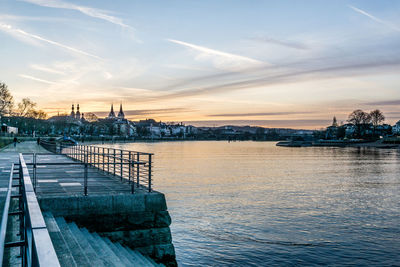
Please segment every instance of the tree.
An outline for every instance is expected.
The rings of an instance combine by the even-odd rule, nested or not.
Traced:
[[[45,119],[46,119],[47,115],[43,110],[37,110],[34,108],[38,105],[37,104],[28,98],[23,98],[20,103],[18,103],[16,111],[13,113],[17,116],[26,118]]]
[[[98,117],[93,113],[85,113],[84,115],[84,119],[89,122],[94,122],[98,121]]]
[[[385,119],[385,117],[382,112],[378,109],[377,109],[370,112],[371,121],[373,125],[374,134],[375,136],[376,128],[376,127],[382,123]]]
[[[4,83],[0,82],[0,116],[8,115],[11,113],[13,106],[14,100],[13,102],[13,97],[10,92],[9,93],[8,86]]]
[[[15,112],[15,115],[21,117],[32,117],[32,115],[35,110],[35,108],[37,104],[29,99],[30,98],[23,98],[19,104],[18,102],[17,108]]]
[[[348,121],[356,126],[357,134],[360,138],[361,136],[362,128],[363,128],[368,124],[371,122],[371,115],[359,109],[358,110],[354,110],[350,115],[349,114]]]
[[[375,127],[381,124],[385,119],[385,117],[382,112],[378,109],[370,112],[371,121],[374,127]]]

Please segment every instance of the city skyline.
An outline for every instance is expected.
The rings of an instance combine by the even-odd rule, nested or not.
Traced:
[[[149,118],[165,121],[189,122],[199,126],[221,125],[228,124],[315,129],[327,126],[335,115],[339,121],[345,121],[352,110],[360,108],[369,111],[378,108],[384,112],[388,123],[394,124],[400,116],[398,86],[400,79],[396,74],[400,66],[399,45],[400,22],[397,16],[400,6],[397,1],[339,1],[331,2],[309,1],[307,6],[291,1],[245,3],[238,1],[201,2],[173,1],[126,2],[122,1],[76,1],[23,0],[19,1],[2,1],[0,5],[1,71],[0,80],[8,85],[17,101],[28,96],[50,115],[68,113],[72,103],[79,103],[83,112],[107,113],[111,104],[123,103],[126,117],[133,120]]]

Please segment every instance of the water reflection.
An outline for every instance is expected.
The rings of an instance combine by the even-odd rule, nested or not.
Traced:
[[[116,144],[115,147],[155,153],[155,188],[165,193],[173,221],[172,232],[179,263],[183,266],[232,266],[307,265],[335,263],[359,265],[396,265],[400,260],[398,253],[400,249],[400,206],[399,151],[394,150],[363,148],[288,148],[276,147],[274,143],[252,142],[179,142]]]

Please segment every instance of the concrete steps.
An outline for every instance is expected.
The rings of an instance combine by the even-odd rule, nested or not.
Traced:
[[[44,216],[48,230],[60,262],[61,266],[94,266],[98,267],[109,266],[119,267],[128,266],[148,267],[157,266],[164,266],[155,262],[150,258],[117,242],[113,242],[106,237],[102,237],[96,233],[90,233],[86,228],[80,228],[74,223],[68,223],[61,217],[54,218],[52,214],[47,211]]]

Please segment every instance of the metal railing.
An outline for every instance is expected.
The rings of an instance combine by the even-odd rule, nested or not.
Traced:
[[[3,212],[2,224],[0,241],[1,243],[0,257],[3,258],[4,252],[4,248],[9,247],[20,247],[22,266],[54,266],[56,267],[60,265],[43,217],[33,187],[31,179],[29,175],[28,169],[22,154],[19,154],[19,167],[17,181],[18,179],[19,184],[14,186],[18,187],[18,195],[11,195],[11,190],[14,185],[12,184],[14,171],[13,168],[10,175],[9,195],[7,194],[8,203]],[[7,226],[6,224],[3,229],[3,223],[7,224],[7,219],[4,218],[13,215],[19,215],[19,234],[20,240],[12,242],[4,243]],[[10,200],[12,198],[17,198],[19,201],[18,206],[18,210],[13,212],[9,212]]]
[[[0,263],[4,262],[3,261],[5,243],[7,228],[10,203],[12,190],[12,185],[14,168],[14,164],[12,164],[11,169],[9,181],[9,185],[7,189],[7,193],[3,211],[0,232]]]
[[[75,145],[73,146],[62,147],[60,153],[80,162],[96,168],[108,174],[119,177],[121,181],[126,180],[132,185],[132,194],[134,191],[134,187],[146,186],[151,193],[152,189],[152,164],[153,154],[141,152],[102,147],[87,145]]]
[[[135,188],[143,187],[147,187],[148,192],[152,192],[153,183],[152,179],[153,155],[152,153],[139,152],[89,145],[63,145],[59,143],[42,140],[39,144],[51,152],[65,155],[75,161],[77,165],[82,165],[84,168],[83,174],[84,186],[84,195],[87,195],[89,169],[94,168],[106,174],[119,177],[121,181],[127,181],[131,186],[131,193],[135,193]],[[38,165],[72,165],[72,163],[37,163],[37,156],[45,153],[33,153],[33,160],[32,158],[34,183],[36,189],[36,173]]]

